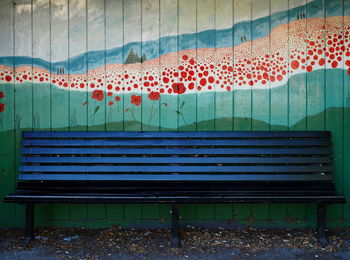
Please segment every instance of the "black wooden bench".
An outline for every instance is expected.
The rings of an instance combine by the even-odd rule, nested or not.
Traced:
[[[16,192],[5,197],[5,202],[25,203],[25,235],[30,242],[34,235],[34,205],[38,203],[167,203],[172,205],[172,245],[179,245],[179,204],[190,203],[317,203],[317,237],[322,245],[326,245],[325,231],[326,221],[325,215],[326,205],[334,203],[345,203],[345,197],[336,193],[332,164],[331,136],[329,132],[24,132],[22,141],[20,174]]]

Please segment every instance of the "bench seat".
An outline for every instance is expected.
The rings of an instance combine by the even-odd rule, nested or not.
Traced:
[[[151,132],[37,132],[23,132],[23,136],[18,181],[16,191],[5,198],[5,202],[22,203],[26,205],[26,236],[33,238],[34,212],[34,204],[41,203],[167,203],[172,205],[172,223],[173,245],[179,245],[179,204],[192,203],[318,203],[318,240],[325,245],[325,205],[336,203],[345,203],[345,197],[336,191],[332,162],[332,145],[330,132]]]

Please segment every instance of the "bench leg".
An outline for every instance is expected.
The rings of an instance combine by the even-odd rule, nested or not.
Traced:
[[[171,231],[172,241],[172,246],[175,247],[179,247],[181,243],[180,244],[179,231],[179,205],[177,204],[173,204],[172,207],[172,227]]]
[[[23,242],[23,244],[26,248],[28,246],[31,241],[34,237],[34,204],[32,203],[28,203],[26,204],[25,205],[25,238]]]
[[[323,246],[321,247],[326,247],[328,244],[325,233],[326,223],[326,205],[324,204],[317,204],[317,238],[318,242]]]

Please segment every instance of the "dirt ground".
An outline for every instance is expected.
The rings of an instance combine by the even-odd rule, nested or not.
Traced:
[[[36,238],[27,248],[22,246],[23,236],[23,230],[15,229],[0,229],[0,260],[12,260],[19,259],[28,260],[33,259],[37,260],[52,259],[103,259],[107,260],[116,259],[128,260],[135,259],[169,259],[173,260],[186,259],[220,260],[226,259],[283,260],[296,259],[350,259],[350,229],[330,229],[326,231],[329,241],[329,247],[323,248],[316,242],[313,229],[255,229],[251,228],[232,230],[218,229],[212,230],[196,228],[189,226],[181,230],[182,248],[173,248],[170,244],[170,229],[144,229],[140,230],[130,229],[123,229],[117,226],[106,229],[60,228],[42,228],[37,231]]]

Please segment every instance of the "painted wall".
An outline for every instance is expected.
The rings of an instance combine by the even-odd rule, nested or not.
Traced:
[[[233,131],[286,130],[331,130],[333,135],[337,190],[345,194],[350,202],[350,122],[350,0],[114,0],[1,0],[0,8],[0,200],[15,188],[21,135],[22,130],[119,131]],[[43,205],[38,207],[38,221],[44,225],[77,225],[104,226],[109,224],[164,223],[169,220],[169,206],[152,205],[67,205]],[[213,219],[237,223],[305,226],[314,224],[315,205],[228,205],[186,205],[181,208],[182,220],[205,222]],[[23,225],[23,207],[15,205],[0,203],[0,227]],[[331,225],[350,226],[350,204],[329,207],[328,218]]]

